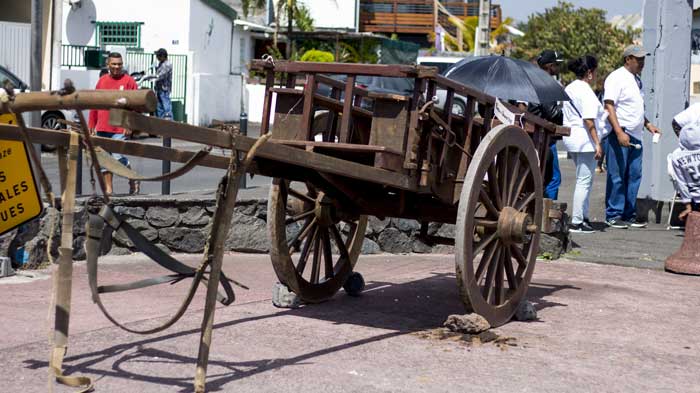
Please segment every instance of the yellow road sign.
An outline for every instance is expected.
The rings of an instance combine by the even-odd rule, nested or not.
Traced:
[[[23,142],[0,140],[0,235],[18,226],[39,216],[44,208],[40,198],[27,151]],[[0,123],[15,124],[17,119],[12,115],[0,115]]]

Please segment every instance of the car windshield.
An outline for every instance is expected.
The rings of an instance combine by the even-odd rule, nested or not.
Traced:
[[[20,89],[22,88],[22,82],[13,74],[8,70],[1,66],[0,67],[0,83],[2,83],[6,80],[9,80],[15,88]]]

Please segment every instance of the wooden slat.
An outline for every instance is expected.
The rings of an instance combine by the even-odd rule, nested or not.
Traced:
[[[193,151],[188,151],[131,141],[122,141],[109,138],[93,137],[93,141],[96,146],[101,147],[108,151],[123,154],[142,157],[152,159],[184,163],[191,159],[197,153]],[[28,129],[32,142],[40,144],[49,144],[59,146],[68,146],[70,134],[66,132],[35,128]],[[214,168],[227,169],[229,164],[229,158],[211,154],[199,161],[198,165]],[[13,140],[22,141],[18,127],[0,124],[0,139]]]
[[[322,142],[303,141],[295,140],[271,140],[270,143],[273,143],[292,146],[304,147],[308,147],[339,150],[371,153],[375,153],[379,152],[400,155],[399,151],[384,146],[372,145],[363,145],[344,143]]]
[[[319,73],[316,77],[317,81],[321,83],[326,84],[332,87],[338,88],[344,90],[345,86],[344,82],[326,76]],[[361,88],[356,86],[353,90],[353,95],[367,96],[371,93],[366,89]]]
[[[266,75],[266,90],[264,98],[263,106],[263,110],[261,122],[261,135],[267,134],[269,130],[269,122],[271,113],[272,101],[272,92],[269,90],[274,87],[274,72],[268,69]]]
[[[305,140],[313,140],[312,132],[311,131],[314,113],[313,106],[316,87],[315,76],[314,74],[307,74],[306,84],[304,88],[304,98],[302,120],[301,125],[302,131],[306,137]]]
[[[435,67],[430,67],[407,65],[356,64],[342,63],[297,62],[278,61],[274,63],[274,66],[265,61],[259,60],[253,60],[250,67],[255,70],[272,69],[277,72],[312,73],[359,75],[397,77],[433,76],[437,75],[437,71]]]
[[[350,127],[352,107],[353,87],[354,89],[355,75],[348,75],[346,81],[343,108],[341,123],[339,142],[346,143],[350,142]]]
[[[409,177],[389,171],[328,156],[274,143],[266,143],[257,150],[257,156],[263,158],[282,163],[290,164],[314,170],[384,185],[406,190],[415,190]],[[110,124],[136,130],[146,130],[150,133],[162,136],[167,136],[192,142],[228,148],[234,147],[237,151],[247,152],[257,139],[238,135],[232,136],[224,132],[146,116],[131,112],[120,110],[111,110],[110,115]]]
[[[315,104],[338,112],[342,112],[344,107],[344,102],[330,97],[323,96],[319,94],[314,95]],[[372,118],[372,112],[365,109],[353,106],[352,109],[352,115],[357,115],[368,118]]]

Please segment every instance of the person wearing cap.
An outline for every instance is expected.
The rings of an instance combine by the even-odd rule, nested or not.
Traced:
[[[650,54],[638,45],[630,45],[623,52],[624,65],[611,73],[604,82],[604,106],[608,113],[609,126],[606,146],[607,166],[606,201],[606,223],[609,227],[624,229],[629,227],[642,228],[647,224],[636,220],[636,202],[642,176],[642,135],[644,127],[653,134],[660,133],[659,129],[648,121],[644,114],[644,105],[642,85],[640,76],[645,63],[645,57]]]
[[[556,145],[556,141],[553,140],[550,145],[550,153],[545,164],[544,189],[544,197],[554,200],[558,199],[558,191],[561,184],[561,176]],[[536,104],[530,103],[527,106],[527,111],[557,125],[563,125],[563,114],[562,107],[559,102],[554,101]],[[536,60],[539,67],[550,75],[555,78],[560,74],[560,67],[563,59],[558,51],[550,50],[543,50]]]
[[[155,68],[156,74],[145,77],[144,80],[151,80],[155,79],[155,84],[154,88],[157,95],[157,101],[156,116],[163,119],[172,120],[173,116],[172,111],[172,106],[170,96],[172,89],[172,74],[173,68],[172,64],[168,59],[168,54],[165,48],[161,48],[154,52],[158,61],[158,64]]]
[[[691,211],[700,211],[700,122],[690,122],[683,127],[679,133],[679,148],[669,155],[669,165],[674,185],[681,198],[686,203],[686,209],[679,214],[679,220],[684,220]]]

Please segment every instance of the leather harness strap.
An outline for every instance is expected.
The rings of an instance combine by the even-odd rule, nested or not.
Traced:
[[[200,281],[205,280],[205,270],[209,264],[205,259],[196,269],[178,261],[154,245],[139,232],[126,222],[106,204],[97,215],[91,214],[89,219],[85,246],[87,259],[88,278],[93,300],[109,320],[117,326],[128,332],[139,334],[150,334],[162,331],[173,325],[185,312],[194,297]],[[166,283],[176,283],[186,278],[193,278],[188,294],[174,315],[162,325],[153,329],[140,330],[129,328],[120,323],[107,311],[100,298],[100,294],[136,289]],[[103,286],[97,285],[98,275],[98,257],[101,249],[102,235],[105,225],[127,237],[133,242],[134,246],[161,266],[175,273],[170,275],[141,280],[126,284]],[[223,274],[219,281],[224,290],[224,294],[219,293],[217,300],[224,305],[229,305],[236,299],[231,285],[232,281]]]
[[[54,266],[54,279],[52,305],[54,309],[54,326],[52,338],[52,352],[49,367],[57,382],[72,387],[84,387],[80,392],[87,392],[93,389],[93,383],[90,378],[82,376],[64,376],[62,369],[63,360],[67,351],[72,289],[73,259],[73,232],[77,162],[77,157],[79,153],[79,134],[71,130],[65,181],[63,188],[62,201],[61,205],[62,209],[61,236],[59,251],[58,266]]]
[[[174,171],[154,177],[145,177],[140,175],[117,160],[106,151],[99,147],[95,147],[95,153],[101,167],[106,171],[131,180],[146,181],[160,181],[172,179],[183,175],[191,170],[195,167],[210,153],[211,147],[204,148],[200,150],[179,168]]]

